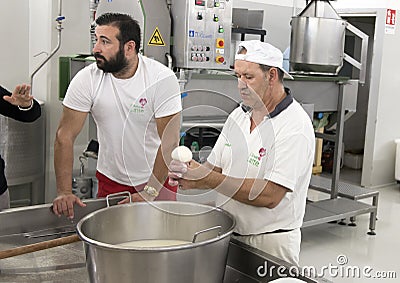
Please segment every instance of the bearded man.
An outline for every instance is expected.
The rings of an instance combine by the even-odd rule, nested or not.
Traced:
[[[116,13],[106,13],[97,18],[95,31],[96,41],[93,52],[96,62],[79,71],[69,85],[63,104],[63,112],[57,132],[54,149],[55,153],[54,162],[58,196],[53,202],[53,210],[55,214],[74,218],[74,204],[84,207],[84,203],[72,193],[73,148],[76,137],[80,132],[89,113],[91,114],[96,124],[99,147],[96,176],[98,180],[98,197],[104,197],[111,193],[130,191],[133,201],[161,199],[175,199],[176,188],[164,183],[168,174],[167,164],[169,164],[172,150],[179,144],[181,102],[179,85],[175,74],[163,64],[139,54],[141,32],[137,21],[128,15]]]

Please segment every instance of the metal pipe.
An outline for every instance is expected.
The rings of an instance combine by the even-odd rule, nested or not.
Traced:
[[[359,62],[352,57],[347,54],[344,54],[344,60],[345,60],[349,63],[355,67],[360,70],[359,76],[359,80],[360,84],[364,84],[366,79],[366,68],[367,60],[368,46],[369,36],[354,26],[347,22],[346,27],[349,31],[353,33],[357,36],[362,40],[361,45],[360,58],[360,62]]]
[[[62,14],[62,0],[59,0],[58,6],[59,10],[58,16],[60,17]]]
[[[60,0],[58,1],[59,9],[59,13],[57,18],[56,19],[57,23],[57,27],[56,28],[58,32],[58,40],[56,48],[52,51],[48,57],[35,69],[31,75],[30,80],[31,90],[31,94],[33,94],[33,81],[34,77],[37,73],[51,58],[59,49],[61,45],[61,38],[62,22],[65,18],[61,13],[62,13],[62,0]]]
[[[168,68],[172,69],[173,68],[173,64],[171,63],[173,63],[172,56],[168,53],[166,53],[165,56],[167,57],[168,63]]]
[[[292,17],[296,16],[297,12],[297,0],[293,0],[293,4],[292,7],[293,5],[292,12]]]

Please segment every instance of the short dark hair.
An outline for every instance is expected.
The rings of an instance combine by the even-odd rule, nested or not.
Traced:
[[[278,73],[278,77],[279,81],[283,83],[284,76],[284,72],[279,68],[277,67],[273,67],[261,64],[259,64],[260,67],[262,71],[266,73],[267,72],[272,68],[276,68]]]
[[[137,21],[130,16],[126,14],[116,13],[106,13],[99,16],[96,20],[96,24],[100,26],[105,25],[109,25],[117,27],[119,30],[119,35],[118,33],[117,38],[122,45],[131,40],[135,42],[136,47],[135,48],[136,52],[139,53],[140,46],[141,40],[141,36],[140,38],[141,32],[140,27]]]

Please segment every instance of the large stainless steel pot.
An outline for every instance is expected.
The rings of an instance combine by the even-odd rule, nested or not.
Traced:
[[[332,19],[312,17],[292,17],[292,23],[290,65],[292,73],[304,74],[317,74],[336,75],[343,65],[345,36],[346,22],[341,19]]]
[[[235,220],[230,214],[220,209],[194,203],[161,201],[150,203],[138,203],[114,206],[96,211],[88,215],[79,221],[77,228],[78,234],[84,243],[89,277],[91,282],[141,282],[186,283],[190,282],[199,283],[223,282],[230,236],[235,225]],[[151,248],[142,248],[122,247],[118,244],[144,239],[175,240],[183,240],[191,243],[175,246]]]
[[[293,17],[291,23],[292,27],[290,53],[290,68],[292,73],[321,74],[336,75],[342,66],[344,55],[344,46],[346,23],[335,11],[328,1],[317,1],[315,0],[310,2],[302,12],[297,17]]]
[[[344,59],[356,68],[360,70],[359,77],[360,84],[365,82],[368,44],[368,35],[367,35],[340,17],[327,0],[321,1],[315,0],[310,2],[302,12],[296,17],[292,18],[291,42],[290,47],[290,72],[296,74],[337,75],[342,67]],[[363,40],[361,41],[360,62],[344,52],[346,30]]]

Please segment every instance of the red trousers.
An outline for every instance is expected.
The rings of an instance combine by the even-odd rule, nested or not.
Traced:
[[[140,185],[134,186],[130,186],[118,183],[110,179],[104,175],[97,171],[96,176],[98,180],[98,189],[97,198],[103,198],[110,194],[119,192],[128,191],[131,193],[139,192],[143,190],[146,184],[146,183]],[[155,200],[176,200],[177,186],[170,186],[167,179],[164,184],[163,187],[159,193],[159,195]]]

